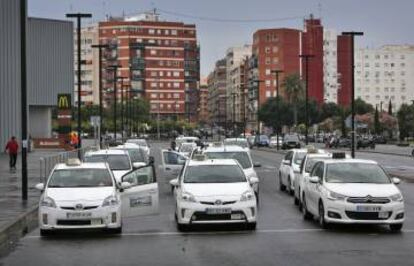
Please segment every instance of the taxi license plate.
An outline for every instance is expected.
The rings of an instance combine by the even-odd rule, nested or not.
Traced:
[[[207,214],[229,214],[231,213],[231,209],[229,208],[207,208],[206,211]]]
[[[231,219],[234,220],[241,220],[245,217],[241,214],[231,214]]]
[[[70,212],[72,213],[67,213],[66,215],[68,219],[81,218],[89,218],[93,215],[92,214],[91,212]]]
[[[378,214],[378,218],[383,219],[384,219],[388,218],[389,214],[388,212],[379,212]]]
[[[357,212],[377,212],[381,211],[381,206],[357,206],[356,209]]]
[[[102,220],[100,219],[91,219],[91,225],[98,225],[102,224]]]

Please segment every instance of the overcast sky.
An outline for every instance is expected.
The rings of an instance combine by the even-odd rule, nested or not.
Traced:
[[[303,29],[303,18],[312,13],[317,17],[322,17],[322,22],[325,28],[333,29],[339,32],[352,30],[365,32],[365,36],[359,37],[356,46],[365,46],[376,47],[386,44],[414,44],[413,28],[414,24],[414,0],[254,0],[115,0],[29,0],[29,16],[61,19],[65,19],[65,12],[89,12],[93,14],[93,21],[103,20],[107,14],[115,15],[139,13],[156,7],[161,15],[161,19],[167,20],[182,21],[186,23],[193,23],[197,24],[198,37],[201,47],[201,73],[206,76],[213,68],[215,61],[223,57],[227,48],[252,42],[252,35],[255,30],[262,28],[271,28],[286,27]],[[233,22],[240,19],[245,22]]]

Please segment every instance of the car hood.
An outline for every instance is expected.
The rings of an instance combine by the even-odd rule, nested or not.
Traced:
[[[206,184],[207,183],[200,184],[189,184],[184,183],[182,190],[191,194],[196,197],[201,197],[224,196],[239,196],[243,193],[251,189],[250,185],[246,181],[241,183],[216,183]]]
[[[48,188],[46,192],[46,196],[51,197],[58,205],[63,203],[74,202],[93,202],[97,201],[99,204],[102,203],[105,198],[109,196],[114,194],[114,187],[95,187],[91,188]]]
[[[373,197],[388,197],[395,194],[400,192],[398,188],[393,184],[372,184],[350,183],[346,184],[330,183],[325,183],[326,188],[331,191],[347,196],[352,197],[365,197],[369,195]]]

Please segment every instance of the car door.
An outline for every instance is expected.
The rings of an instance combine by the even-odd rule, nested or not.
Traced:
[[[319,211],[318,208],[318,203],[321,183],[316,183],[308,182],[307,184],[309,188],[308,199],[307,204],[308,202],[308,210],[312,212],[313,214],[317,215]],[[316,176],[321,180],[323,179],[324,167],[324,166],[323,162],[318,162],[314,167],[312,171],[311,172],[310,177],[315,176]]]
[[[136,169],[126,174],[122,178],[122,182],[128,182],[131,187],[124,189],[121,193],[121,197],[122,217],[126,218],[129,217],[134,217],[144,215],[156,214],[159,210],[159,192],[154,166],[152,165],[147,165]]]
[[[287,185],[287,176],[289,175],[290,169],[292,162],[293,155],[294,153],[293,151],[289,151],[286,155],[284,159],[284,161],[287,163],[282,163],[281,169],[282,168],[281,172],[282,178],[282,183],[285,185]]]
[[[175,151],[167,150],[163,150],[161,151],[162,163],[162,170],[165,176],[169,178],[176,178],[180,172],[188,158]]]

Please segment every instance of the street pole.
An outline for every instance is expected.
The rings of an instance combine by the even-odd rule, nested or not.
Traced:
[[[273,70],[270,72],[276,75],[276,107],[278,113],[279,111],[279,74],[284,72],[282,71],[284,70]],[[278,151],[279,149],[279,124],[280,126],[279,119],[279,114],[277,113],[276,115],[278,116],[277,120],[276,129],[277,149]]]
[[[27,0],[20,0],[20,30],[21,40],[20,47],[21,57],[20,61],[21,65],[21,124],[22,130],[21,134],[22,150],[22,200],[25,201],[28,199],[28,182],[27,159],[27,147],[28,143],[27,138],[27,61],[26,59],[27,53],[26,49],[27,45],[26,33],[27,13]]]
[[[306,118],[305,125],[305,144],[308,145],[308,139],[309,121],[308,102],[309,98],[308,85],[309,81],[308,72],[308,65],[309,59],[314,57],[314,55],[304,54],[306,55],[299,55],[299,57],[304,59],[305,61],[305,66],[306,70],[305,75],[306,75],[305,92],[305,120]]]
[[[352,81],[351,84],[352,88],[351,93],[351,113],[352,111],[351,118],[351,124],[352,130],[351,134],[352,138],[351,145],[351,154],[352,158],[355,158],[355,104],[354,100],[355,96],[355,89],[354,72],[355,68],[354,57],[354,36],[363,36],[364,32],[356,32],[353,31],[349,32],[342,32],[342,35],[350,36],[351,38],[351,65],[352,69],[351,74]]]
[[[105,49],[109,47],[108,45],[100,44],[90,46],[93,48],[97,48],[99,53],[99,113],[100,121],[99,140],[99,144],[101,149],[102,147],[102,134],[103,116],[103,102],[102,104],[103,98],[102,91],[103,87],[102,80],[102,49]]]
[[[114,79],[113,83],[114,89],[114,112],[113,116],[114,130],[114,141],[117,142],[117,72],[119,65],[113,65],[109,66],[113,71]]]
[[[265,81],[263,80],[253,80],[253,82],[257,83],[257,96],[256,94],[257,100],[257,107],[256,111],[257,121],[257,131],[256,135],[259,135],[260,137],[260,125],[259,116],[260,100],[260,83]]]
[[[121,81],[121,130],[122,140],[124,143],[124,133],[125,129],[124,124],[125,121],[124,116],[124,80],[128,78],[126,77],[125,77],[122,76],[117,78]]]
[[[236,109],[235,102],[236,96],[236,92],[232,92],[231,94],[233,97],[232,96],[233,107],[233,111],[232,109],[233,113],[232,117],[233,123],[233,135],[235,138],[236,134],[235,136],[236,131],[235,133],[236,125]]]
[[[82,144],[81,131],[82,133],[81,124],[81,19],[84,18],[91,18],[93,14],[85,13],[70,13],[65,15],[68,18],[76,18],[77,20],[77,80],[78,88],[77,107],[78,111],[77,124],[78,144],[78,148],[82,148]],[[80,151],[78,155],[80,159],[81,156]]]

